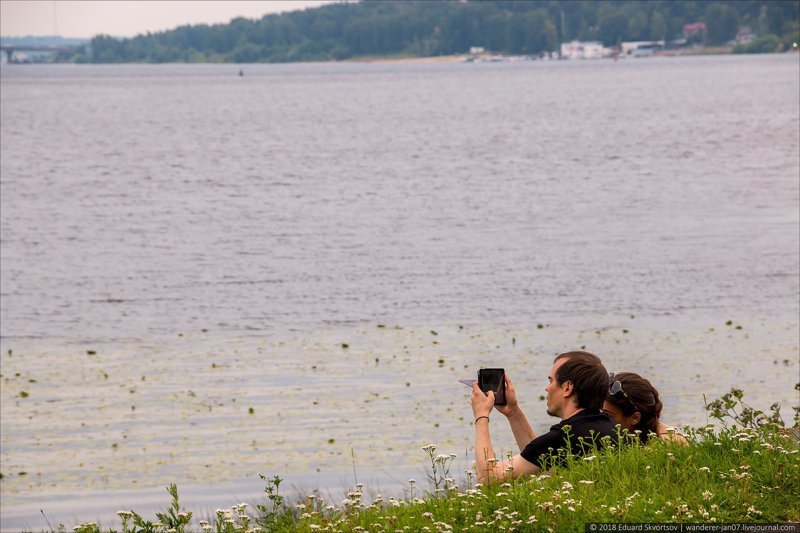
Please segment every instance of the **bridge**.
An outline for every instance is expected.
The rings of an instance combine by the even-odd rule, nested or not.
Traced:
[[[73,50],[76,46],[39,46],[33,45],[29,46],[23,45],[2,45],[0,48],[0,52],[5,53],[8,63],[25,63],[31,61],[21,61],[14,56],[18,52],[48,53],[56,55],[62,52],[67,52]]]

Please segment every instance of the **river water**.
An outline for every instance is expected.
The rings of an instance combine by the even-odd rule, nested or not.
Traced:
[[[165,485],[173,481],[213,508],[228,505],[228,495],[249,493],[258,473],[284,475],[306,488],[352,485],[353,472],[396,494],[408,477],[424,477],[421,445],[436,441],[443,453],[459,453],[459,471],[468,468],[472,434],[467,390],[456,383],[483,366],[504,366],[527,397],[527,412],[537,432],[551,425],[539,398],[553,354],[582,345],[600,354],[611,370],[635,370],[651,378],[661,391],[667,423],[705,424],[702,400],[739,386],[757,406],[797,403],[800,285],[800,64],[797,53],[756,57],[722,56],[584,62],[295,64],[234,66],[228,65],[2,66],[0,172],[0,341],[2,368],[2,528],[45,527],[38,509],[49,506],[57,522],[114,517],[92,494],[149,505],[153,490],[166,507]],[[511,449],[514,438],[497,430],[498,447]]]

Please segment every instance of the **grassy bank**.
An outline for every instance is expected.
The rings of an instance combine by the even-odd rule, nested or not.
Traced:
[[[479,531],[500,529],[523,530],[582,531],[586,522],[759,523],[800,521],[800,448],[796,415],[794,428],[787,430],[775,408],[770,415],[748,409],[737,390],[707,405],[711,417],[734,424],[688,429],[689,446],[660,441],[606,450],[581,458],[569,458],[569,465],[540,476],[495,486],[482,487],[474,485],[474,472],[450,473],[453,455],[439,454],[432,444],[419,453],[429,458],[429,490],[420,490],[421,483],[411,480],[404,499],[377,497],[372,503],[363,501],[364,486],[355,487],[341,502],[328,502],[314,495],[288,505],[280,493],[280,478],[266,479],[265,499],[253,509],[242,505],[218,512],[212,523],[197,520],[179,506],[177,487],[170,487],[173,507],[149,521],[132,512],[121,512],[121,531],[204,531],[227,532],[271,531]],[[99,532],[95,524],[80,524],[75,530],[83,532]],[[465,479],[457,485],[452,477]]]

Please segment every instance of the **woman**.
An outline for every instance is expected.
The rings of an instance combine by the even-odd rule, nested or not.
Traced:
[[[686,439],[675,430],[660,422],[660,417],[662,406],[658,392],[648,380],[632,372],[609,373],[609,391],[603,406],[603,411],[632,435],[637,433],[642,443],[646,443],[651,434],[655,434],[659,438],[682,443],[686,443]]]

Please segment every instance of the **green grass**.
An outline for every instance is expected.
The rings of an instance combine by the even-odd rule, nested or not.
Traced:
[[[583,531],[586,522],[757,523],[800,522],[800,427],[786,429],[779,418],[751,416],[741,425],[688,429],[688,446],[655,440],[645,446],[633,445],[604,450],[583,458],[568,458],[568,466],[555,468],[545,475],[487,487],[473,486],[474,473],[469,473],[459,487],[449,476],[450,455],[438,455],[429,447],[420,452],[431,460],[430,491],[422,493],[415,483],[410,484],[407,499],[379,498],[365,503],[361,484],[349,493],[344,501],[332,503],[314,495],[288,506],[279,491],[281,478],[263,478],[266,483],[264,503],[249,511],[239,506],[219,513],[213,523],[193,522],[190,514],[179,507],[177,487],[169,486],[173,506],[157,517],[158,523],[149,522],[134,513],[125,516],[121,531],[213,531],[219,533],[243,533],[249,531],[449,531],[526,530]],[[718,408],[745,406],[739,390],[707,406],[713,418],[743,421],[736,410],[723,412]],[[77,532],[99,532],[95,524],[80,524]]]

